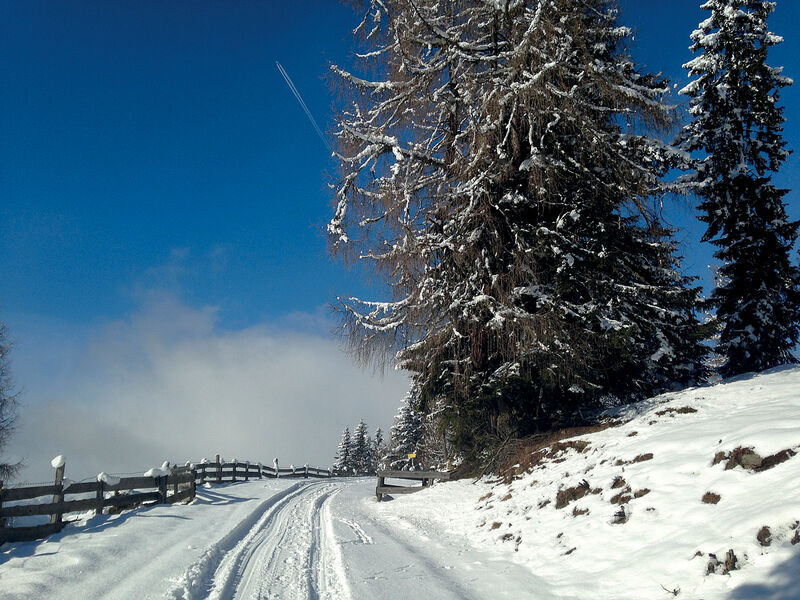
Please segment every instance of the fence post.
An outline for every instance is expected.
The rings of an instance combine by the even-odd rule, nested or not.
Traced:
[[[98,481],[98,488],[96,492],[96,502],[95,515],[102,515],[103,511],[104,497],[104,485],[105,485],[103,481]]]
[[[194,500],[196,496],[197,482],[197,474],[196,467],[192,469],[191,494],[191,499]]]
[[[237,462],[234,460],[233,464],[232,462],[233,467],[232,474],[232,481],[235,482],[236,482]]]
[[[0,479],[0,509],[2,509],[3,499],[4,482]],[[0,529],[4,528],[5,526],[5,521],[6,521],[5,517],[0,517]]]
[[[158,482],[159,504],[167,504],[167,477],[168,476],[164,475],[157,478]]]
[[[245,481],[249,481],[250,462],[248,460],[245,464]]]
[[[258,464],[258,473],[259,479],[262,479],[263,477],[263,467],[260,461]]]
[[[171,474],[171,475],[173,479],[173,495],[176,496],[179,492],[179,484],[178,482],[180,478],[180,474],[175,472],[174,468]]]
[[[308,479],[308,474],[309,470],[307,462],[304,466],[304,478]]]
[[[206,469],[206,465],[205,463],[201,463],[200,468],[201,466],[201,472],[200,477],[201,479],[200,482],[202,486],[205,482]]]
[[[222,471],[220,459],[220,455],[218,453],[216,456],[216,479],[217,483],[221,483],[221,471]]]
[[[384,486],[385,482],[385,478],[379,475],[378,478],[377,486],[376,490],[377,500],[379,502],[381,502],[383,493],[379,490]]]
[[[280,477],[279,468],[279,463],[278,458],[275,458],[273,462],[274,466],[275,473],[275,477],[278,478]]]
[[[53,504],[59,504],[63,503],[64,496],[63,491],[63,481],[65,469],[65,464],[63,458],[60,456],[53,459],[51,463],[56,468],[55,477],[55,485],[57,489],[53,497]],[[55,513],[51,515],[50,524],[60,524],[62,520],[62,513]]]

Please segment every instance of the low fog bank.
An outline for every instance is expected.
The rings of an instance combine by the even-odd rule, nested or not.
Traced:
[[[22,392],[19,425],[7,448],[8,458],[24,460],[25,466],[18,479],[32,482],[47,481],[52,477],[51,458],[61,453],[67,457],[66,476],[78,480],[103,472],[141,472],[166,460],[181,462],[222,454],[224,458],[268,462],[277,457],[282,464],[330,466],[342,429],[364,418],[372,431],[380,425],[386,432],[409,384],[405,374],[390,372],[382,376],[357,368],[321,324],[319,315],[289,315],[285,319],[240,330],[223,330],[216,325],[216,309],[188,307],[172,294],[150,294],[136,311],[121,320],[87,328],[23,320],[15,325],[14,371],[16,382]]]

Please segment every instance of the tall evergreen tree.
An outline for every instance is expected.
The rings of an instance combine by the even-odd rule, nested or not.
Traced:
[[[384,458],[390,469],[399,470],[407,470],[411,464],[408,454],[416,452],[419,448],[423,435],[423,416],[419,409],[418,386],[412,385],[401,405],[395,418],[395,422],[391,428],[389,446]]]
[[[333,470],[338,475],[353,475],[352,462],[350,452],[351,444],[352,442],[349,427],[345,427],[334,459]]]
[[[387,279],[394,298],[384,303],[346,299],[342,305],[351,341],[362,358],[393,347],[400,365],[416,375],[421,411],[442,408],[441,417],[461,448],[478,446],[480,436],[520,435],[573,418],[578,410],[611,393],[629,401],[676,383],[694,382],[703,372],[696,357],[702,353],[693,312],[697,294],[677,272],[672,242],[649,206],[665,168],[668,149],[646,133],[649,127],[667,127],[671,116],[659,99],[667,89],[659,78],[640,72],[623,50],[631,31],[618,25],[616,11],[604,0],[538,0],[503,4],[464,0],[373,0],[360,27],[367,41],[366,58],[382,77],[370,80],[333,68],[351,104],[339,117],[337,156],[343,173],[336,189],[337,210],[329,227],[333,249],[371,263]]]
[[[371,471],[377,472],[378,468],[383,468],[381,463],[385,450],[382,428],[378,427],[375,432],[372,451],[372,462]]]
[[[362,418],[354,430],[350,446],[350,458],[354,474],[363,475],[371,473],[373,460],[372,451],[372,442],[368,432],[366,424]]]
[[[711,14],[692,34],[692,51],[700,54],[684,66],[695,79],[680,92],[690,97],[691,122],[682,131],[680,145],[687,151],[700,153],[702,157],[694,163],[694,172],[689,178],[701,199],[700,208],[707,230],[703,239],[716,245],[722,283],[714,289],[711,298],[721,330],[717,351],[724,360],[719,372],[723,376],[761,370],[796,360],[790,351],[798,341],[800,322],[800,270],[791,264],[790,253],[798,234],[798,222],[789,222],[783,200],[787,191],[773,186],[772,177],[789,154],[782,137],[783,109],[778,103],[780,90],[793,82],[766,62],[769,48],[783,39],[767,30],[767,20],[776,3],[764,0],[709,0],[701,6]]]
[[[16,395],[13,391],[13,386],[9,370],[8,355],[10,345],[7,339],[7,333],[5,325],[0,322],[0,452],[4,449],[14,429],[16,418]],[[20,465],[10,463],[0,459],[0,478],[6,478],[12,476],[18,472]]]

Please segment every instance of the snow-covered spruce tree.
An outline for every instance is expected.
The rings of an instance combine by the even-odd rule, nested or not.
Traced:
[[[334,459],[333,470],[335,474],[340,476],[353,474],[352,461],[350,454],[351,440],[351,436],[349,431],[349,427],[345,427]]]
[[[481,436],[521,435],[568,420],[609,392],[625,400],[696,380],[701,373],[694,306],[697,294],[677,272],[672,243],[648,207],[664,171],[668,149],[644,132],[670,124],[670,113],[659,100],[666,87],[657,77],[641,73],[623,51],[631,31],[618,25],[611,3],[599,0],[549,0],[491,3],[474,0],[377,0],[365,3],[365,17],[359,28],[367,45],[362,56],[375,75],[362,78],[335,66],[333,70],[349,103],[340,114],[336,133],[341,179],[336,189],[336,212],[329,226],[333,250],[366,262],[387,281],[393,298],[385,302],[344,299],[345,324],[357,356],[368,360],[394,348],[398,364],[416,375],[422,412],[442,406],[442,419],[460,449],[481,446]]]
[[[392,470],[407,470],[411,464],[408,454],[414,453],[419,449],[423,434],[423,416],[419,410],[418,385],[412,384],[398,411],[391,429],[389,445],[383,460]]]
[[[782,138],[783,108],[778,105],[780,89],[792,83],[779,68],[770,67],[766,61],[769,48],[783,40],[767,30],[767,19],[776,4],[765,0],[709,0],[701,6],[711,14],[692,34],[692,51],[701,53],[684,66],[695,79],[680,92],[690,97],[691,122],[683,129],[680,144],[687,151],[700,153],[691,179],[700,198],[701,220],[708,224],[704,239],[719,247],[715,255],[721,263],[720,271],[725,283],[715,288],[710,299],[722,328],[716,350],[726,360],[719,370],[722,377],[764,369],[795,360],[790,351],[797,342],[800,323],[800,272],[791,264],[790,253],[798,234],[798,223],[788,221],[783,199],[787,191],[773,186],[771,179],[789,153]]]
[[[368,433],[366,424],[362,418],[355,429],[351,440],[349,453],[353,471],[357,475],[363,475],[372,473],[373,454],[372,451],[372,441]]]
[[[384,456],[386,448],[384,442],[382,429],[378,427],[375,432],[372,451],[373,455],[372,468],[371,470],[377,472],[378,469],[384,468],[382,458]]]
[[[7,337],[7,331],[5,325],[0,322],[0,452],[4,449],[14,429],[16,418],[16,396],[13,392],[13,385],[9,371],[8,354],[10,347]],[[19,469],[20,464],[11,464],[0,459],[0,478],[5,479],[14,475]]]
[[[13,432],[16,419],[16,395],[13,391],[13,384],[9,370],[8,354],[10,347],[7,337],[6,326],[0,322],[0,453],[4,448]],[[20,464],[11,464],[0,459],[0,478],[4,479],[13,476],[18,472]]]

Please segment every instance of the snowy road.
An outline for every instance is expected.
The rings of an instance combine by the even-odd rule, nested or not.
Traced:
[[[374,478],[344,480],[258,481],[198,490],[198,500],[191,506],[156,507],[115,516],[93,517],[44,542],[7,545],[0,548],[0,599],[44,598],[92,598],[247,599],[407,599],[409,595],[440,599],[533,598],[540,582],[523,567],[485,555],[468,545],[465,538],[442,529],[442,525],[404,514],[402,500],[377,505],[374,499]]]
[[[173,596],[183,597],[182,591],[195,573],[202,577],[210,572],[209,567],[214,567],[208,598],[219,599],[272,598],[307,599],[348,597],[340,560],[332,534],[329,505],[331,497],[339,491],[335,482],[297,484],[261,503],[252,516],[258,518],[253,526],[236,528],[227,538],[241,538],[227,551],[219,551],[230,543],[223,539],[223,546],[216,545],[188,570]],[[199,597],[206,597],[203,582],[193,582]],[[208,561],[208,556],[219,557],[218,565]]]

